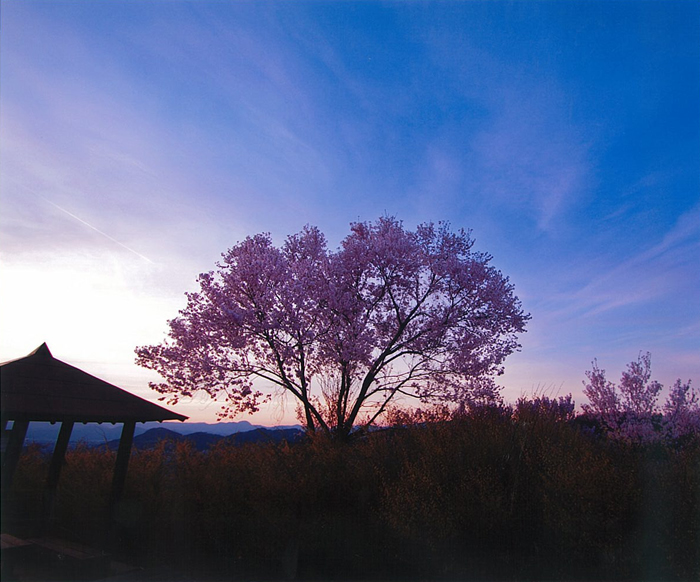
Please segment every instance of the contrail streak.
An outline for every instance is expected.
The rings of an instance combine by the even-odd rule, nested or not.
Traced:
[[[154,264],[152,260],[117,240],[79,217],[51,201],[39,194],[36,194],[39,196],[45,201],[74,219],[116,244],[136,255],[149,263]]]

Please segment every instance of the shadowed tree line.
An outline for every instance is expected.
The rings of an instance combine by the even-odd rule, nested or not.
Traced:
[[[248,579],[252,576],[276,579],[638,579],[690,580],[700,577],[700,440],[696,434],[637,442],[612,437],[594,415],[575,415],[570,397],[555,399],[541,397],[521,400],[514,406],[490,405],[459,412],[437,409],[410,412],[392,411],[386,427],[346,443],[320,436],[292,445],[216,446],[202,453],[183,443],[134,452],[124,499],[116,515],[119,557],[142,565],[167,563],[204,579]],[[103,516],[114,452],[81,446],[69,451],[51,525],[58,534],[89,544],[105,537]],[[12,515],[3,517],[27,525],[38,515],[48,460],[38,447],[24,455],[17,473]]]

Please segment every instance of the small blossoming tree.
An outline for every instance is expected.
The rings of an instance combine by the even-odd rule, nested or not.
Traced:
[[[664,417],[664,423],[668,436],[675,440],[700,435],[700,396],[691,386],[691,382],[682,383],[680,379],[677,379],[671,390],[663,409]]]
[[[255,411],[272,395],[261,391],[266,383],[296,399],[300,418],[309,432],[321,431],[345,438],[356,425],[374,422],[400,394],[425,401],[460,402],[485,399],[484,389],[497,390],[492,378],[502,372],[504,359],[519,347],[516,334],[523,332],[528,319],[507,278],[490,265],[490,255],[472,250],[473,240],[464,230],[453,234],[446,223],[421,225],[412,233],[394,218],[382,218],[374,223],[355,223],[337,251],[329,251],[320,230],[309,226],[277,248],[266,233],[247,238],[226,252],[216,271],[199,275],[200,292],[187,294],[187,306],[169,324],[169,338],[161,344],[137,348],[137,363],[158,372],[165,380],[150,386],[173,400],[200,392],[226,400],[222,416]]]
[[[605,430],[613,437],[633,443],[647,443],[657,441],[663,438],[676,439],[692,435],[700,435],[700,400],[688,381],[685,385],[679,379],[671,389],[667,400],[661,410],[658,405],[658,400],[663,387],[659,382],[651,380],[651,357],[648,352],[639,356],[637,361],[631,362],[623,373],[618,386],[606,379],[605,371],[599,368],[596,360],[593,361],[593,369],[585,373],[589,381],[584,383],[584,393],[591,403],[582,406],[585,413],[597,419]]]

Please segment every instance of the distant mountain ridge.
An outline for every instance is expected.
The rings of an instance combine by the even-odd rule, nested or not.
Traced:
[[[259,430],[272,431],[283,431],[289,429],[302,430],[299,425],[267,427],[252,424],[246,420],[242,421],[211,423],[197,422],[177,422],[179,421],[137,423],[135,431],[135,439],[152,430],[163,430],[181,436],[197,434],[204,434],[216,437],[226,437],[236,434]],[[101,444],[108,444],[112,441],[121,438],[122,424],[113,425],[108,423],[89,423],[87,424],[75,424],[71,436],[70,442],[74,444],[82,441],[90,445]],[[60,423],[53,424],[46,422],[30,422],[25,441],[45,444],[55,444],[60,428]],[[201,436],[195,440],[204,440],[208,437]]]
[[[299,428],[257,428],[247,431],[242,431],[226,436],[218,435],[206,432],[200,432],[184,434],[178,433],[167,428],[159,427],[148,430],[134,437],[133,444],[134,449],[150,449],[164,441],[169,442],[190,442],[197,450],[204,451],[219,443],[223,443],[237,446],[239,445],[270,442],[275,443],[286,441],[291,443],[300,441],[304,435],[304,431]],[[106,443],[110,449],[116,450],[119,445],[119,438]]]

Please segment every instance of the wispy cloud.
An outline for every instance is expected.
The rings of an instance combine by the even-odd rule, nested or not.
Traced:
[[[607,270],[597,274],[594,279],[572,295],[571,307],[589,316],[600,314],[610,310],[631,305],[638,305],[675,293],[698,288],[695,284],[700,284],[700,273],[696,267],[700,262],[700,206],[696,206],[679,217],[674,226],[663,236],[659,242]]]
[[[62,207],[42,196],[39,197],[46,202],[80,223],[104,237],[119,246],[134,254],[144,260],[153,264],[153,262],[149,258],[145,256],[121,242],[84,220]]]
[[[549,91],[535,90],[538,80],[532,79],[517,86],[505,84],[500,91],[501,97],[491,104],[491,119],[472,141],[473,166],[480,190],[486,195],[493,196],[498,204],[509,206],[534,220],[540,230],[547,231],[562,227],[562,217],[584,194],[591,178],[592,169],[585,144],[581,140],[579,129],[567,123],[563,97],[557,98],[556,87]]]
[[[674,354],[693,353],[700,362],[700,337],[697,324],[700,319],[700,304],[697,300],[700,286],[700,219],[697,205],[681,216],[666,233],[659,232],[657,238],[624,260],[615,260],[615,249],[606,254],[578,254],[578,259],[569,264],[564,277],[562,265],[549,267],[550,275],[540,271],[538,276],[554,284],[539,286],[537,292],[530,295],[528,303],[534,318],[526,340],[530,355],[535,352],[555,358],[563,357],[561,352],[567,352],[567,358],[577,356],[585,362],[592,357],[615,353],[621,366],[641,349],[659,353],[659,357],[682,366],[675,373],[697,375],[700,369],[676,358]]]

